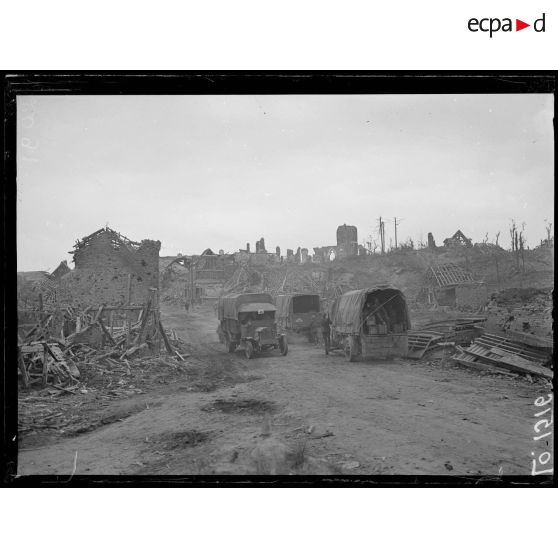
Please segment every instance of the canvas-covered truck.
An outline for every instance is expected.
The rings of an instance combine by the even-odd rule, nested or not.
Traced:
[[[396,288],[386,285],[382,285],[348,292],[336,298],[330,311],[331,329],[331,348],[343,350],[347,361],[354,361],[358,356],[382,359],[407,356],[408,347],[408,331],[411,327],[408,308],[404,294]]]
[[[280,331],[284,332],[307,335],[309,339],[313,339],[319,326],[321,305],[319,295],[314,293],[294,293],[290,294],[281,294],[276,296],[277,316],[277,321]]]
[[[256,354],[269,350],[278,349],[283,356],[287,354],[288,348],[286,334],[278,333],[276,321],[276,310],[272,296],[268,293],[242,293],[227,295],[219,298],[217,311],[219,323],[217,331],[220,340],[226,347],[229,352],[233,352],[239,347],[245,352],[245,356],[250,359]]]

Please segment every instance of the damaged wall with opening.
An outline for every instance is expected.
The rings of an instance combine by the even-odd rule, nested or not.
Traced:
[[[85,307],[89,306],[133,304],[143,304],[149,299],[149,288],[159,288],[159,253],[161,242],[152,240],[144,240],[138,243],[130,240],[110,228],[106,227],[76,242],[73,252],[75,265],[75,269],[62,277],[59,282],[57,296],[59,304]]]

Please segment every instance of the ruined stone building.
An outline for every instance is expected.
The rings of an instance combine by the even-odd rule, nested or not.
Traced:
[[[322,247],[316,247],[313,249],[314,251],[313,261],[323,263],[335,260],[337,257],[338,251],[336,246],[326,246]]]
[[[337,244],[334,246],[329,246],[315,247],[313,260],[317,262],[325,262],[348,257],[366,254],[366,250],[358,244],[358,232],[357,227],[345,224],[338,227],[336,233]]]
[[[159,288],[159,253],[161,242],[152,240],[133,241],[106,226],[77,241],[72,252],[75,268],[62,276],[58,282],[57,295],[58,303],[81,307],[98,307],[102,305],[118,306],[127,304],[142,305],[147,301],[150,295],[150,288]]]
[[[63,260],[57,267],[50,275],[54,280],[58,280],[65,275],[71,271],[71,270],[67,263],[67,260]]]
[[[337,256],[341,258],[358,255],[358,234],[357,227],[344,224],[338,227],[336,235],[338,252]]]
[[[223,250],[219,250],[217,254],[208,247],[200,255],[179,255],[175,257],[161,257],[161,285],[165,292],[165,297],[183,301],[199,301],[218,297],[224,284],[233,274],[237,266],[235,255],[225,254]],[[243,251],[238,254],[250,259],[250,254]],[[168,290],[172,284],[172,293]]]
[[[255,245],[256,249],[254,253],[250,251],[250,243],[246,243],[246,250],[241,249],[234,254],[235,261],[240,264],[266,265],[272,263],[276,263],[281,262],[281,255],[280,248],[277,246],[275,252],[268,252],[265,246],[265,240],[263,237],[256,241]]]
[[[432,232],[429,232],[428,235],[427,245],[429,249],[434,249],[436,248],[436,244]]]
[[[259,253],[266,253],[265,242],[263,237],[258,241],[256,241],[256,252]]]
[[[207,299],[218,298],[223,285],[232,275],[236,267],[233,256],[222,254],[215,254],[210,249],[206,249],[200,256],[194,256],[193,279],[195,291],[195,298],[202,299]],[[190,299],[189,287],[187,286],[185,296]]]
[[[57,298],[58,286],[61,278],[71,271],[68,265],[67,260],[63,260],[51,274],[45,271],[29,272],[17,272],[17,278],[18,308],[30,308],[41,309],[54,307],[57,303]]]
[[[430,267],[427,273],[428,295],[429,303],[435,303],[442,306],[448,306],[463,309],[476,309],[487,303],[488,298],[488,290],[486,284],[480,281],[475,281],[472,275],[455,264],[445,264]]]
[[[468,247],[472,247],[472,240],[466,237],[462,231],[457,230],[455,234],[451,237],[447,238],[443,241],[445,247],[448,248],[460,247],[463,246]]]
[[[17,296],[18,308],[33,308],[38,309],[40,306],[56,302],[56,283],[50,273],[43,271],[33,271],[31,272],[17,272]]]

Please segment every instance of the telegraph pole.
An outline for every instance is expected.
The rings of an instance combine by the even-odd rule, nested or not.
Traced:
[[[394,217],[395,235],[395,248],[396,250],[398,246],[397,241],[397,225],[401,223],[399,222],[398,224],[397,217]]]

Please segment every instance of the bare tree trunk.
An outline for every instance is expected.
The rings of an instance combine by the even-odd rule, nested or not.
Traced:
[[[495,262],[497,278],[497,283],[499,290],[500,288],[500,280],[499,271],[498,258],[496,254],[495,256]]]

